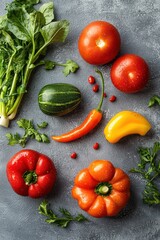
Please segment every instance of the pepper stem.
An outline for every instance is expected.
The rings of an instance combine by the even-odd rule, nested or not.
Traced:
[[[97,69],[95,70],[97,74],[98,73],[100,75],[102,83],[102,92],[99,104],[98,103],[97,111],[101,111],[102,103],[103,105],[104,93],[104,78],[102,72],[99,70]]]
[[[112,187],[113,186],[109,183],[107,182],[103,182],[99,184],[98,184],[95,189],[95,192],[99,195],[103,196],[107,196],[111,193]]]
[[[33,171],[27,171],[23,174],[23,178],[27,186],[28,185],[35,184],[37,181],[37,174]]]

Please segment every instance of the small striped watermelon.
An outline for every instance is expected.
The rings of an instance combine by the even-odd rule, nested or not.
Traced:
[[[56,83],[54,84],[49,84],[44,86],[40,91],[38,95],[38,100],[39,106],[42,112],[48,115],[60,116],[65,115],[70,112],[72,111],[80,104],[81,100],[81,93],[78,88],[70,84],[64,83]]]

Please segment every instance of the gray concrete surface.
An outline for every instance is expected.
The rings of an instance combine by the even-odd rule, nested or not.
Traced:
[[[70,58],[78,62],[80,68],[78,72],[65,78],[58,67],[53,71],[46,72],[43,68],[39,68],[33,74],[29,86],[29,90],[24,98],[19,112],[16,119],[11,124],[9,129],[0,128],[0,236],[0,240],[74,240],[156,240],[160,239],[160,220],[159,216],[160,210],[160,206],[152,207],[147,206],[142,203],[141,194],[145,184],[140,176],[129,173],[129,170],[136,165],[139,160],[137,152],[137,146],[151,146],[155,141],[159,141],[160,121],[160,107],[155,107],[151,109],[147,107],[149,98],[154,94],[159,94],[160,81],[160,2],[157,0],[137,0],[133,1],[125,0],[78,0],[54,0],[56,19],[68,19],[70,22],[70,33],[65,43],[49,49],[48,54],[48,58],[59,61]],[[53,191],[47,198],[50,203],[52,208],[57,212],[59,207],[65,207],[73,213],[82,212],[90,221],[86,223],[72,223],[69,228],[65,229],[50,225],[44,222],[44,217],[38,214],[38,206],[42,199],[35,200],[17,195],[12,190],[6,178],[6,165],[11,156],[21,149],[21,146],[8,147],[5,135],[8,132],[16,133],[17,129],[16,120],[23,118],[33,119],[37,122],[47,121],[49,125],[45,133],[49,135],[61,133],[81,123],[87,114],[92,108],[96,107],[100,96],[100,92],[95,94],[91,91],[91,87],[87,82],[87,77],[90,75],[97,77],[94,71],[94,67],[84,62],[80,56],[77,49],[77,41],[80,31],[90,22],[95,20],[103,20],[108,21],[115,25],[119,30],[122,41],[121,54],[128,53],[135,53],[140,55],[145,58],[150,67],[151,73],[151,78],[149,83],[145,90],[140,93],[127,95],[120,92],[114,88],[110,80],[109,75],[110,65],[106,66],[100,66],[99,68],[103,73],[106,80],[105,85],[107,95],[117,95],[117,102],[111,104],[106,97],[103,105],[104,117],[99,127],[90,134],[83,138],[72,143],[64,144],[53,142],[47,145],[31,141],[27,144],[26,148],[34,149],[48,155],[52,158],[56,166],[58,174],[57,181]],[[109,218],[97,219],[90,217],[84,212],[79,209],[76,201],[72,199],[70,191],[73,185],[73,180],[78,171],[83,168],[88,166],[93,159],[109,159],[114,165],[123,169],[129,174],[131,181],[131,199],[129,203],[122,213],[117,218]],[[48,116],[43,114],[39,109],[37,99],[38,92],[46,83],[65,82],[73,84],[81,90],[83,99],[80,107],[72,113],[62,118]],[[145,137],[135,136],[127,137],[117,144],[111,145],[104,139],[103,130],[109,119],[116,113],[124,109],[128,109],[137,111],[147,117],[152,124],[152,130]],[[0,3],[0,15],[4,14],[4,9],[7,1],[2,0]],[[97,151],[93,150],[92,145],[96,142],[100,142],[100,149]],[[70,159],[70,155],[73,151],[77,152],[78,158],[75,160]]]

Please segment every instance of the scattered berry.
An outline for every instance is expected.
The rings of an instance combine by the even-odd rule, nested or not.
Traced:
[[[103,97],[106,98],[107,96],[107,95],[104,91]]]
[[[73,152],[70,157],[73,159],[76,159],[77,157],[77,153],[75,152]]]
[[[98,92],[99,90],[99,85],[97,84],[95,84],[92,89],[94,92]]]
[[[116,95],[115,97],[114,95],[110,97],[109,100],[111,102],[115,102],[117,98],[116,99]]]
[[[95,150],[99,149],[99,143],[96,142],[93,146],[93,147]]]
[[[88,78],[88,82],[91,84],[94,84],[95,82],[95,78],[93,76],[89,76]]]

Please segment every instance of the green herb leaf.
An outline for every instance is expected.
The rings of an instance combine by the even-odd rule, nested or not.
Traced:
[[[160,105],[160,97],[156,95],[150,98],[148,106],[151,107],[157,104]]]
[[[16,144],[19,144],[23,147],[25,147],[30,138],[31,139],[34,139],[39,142],[47,143],[51,142],[50,141],[49,137],[45,134],[44,133],[40,133],[35,127],[32,120],[22,119],[21,119],[17,121],[17,125],[25,131],[23,135],[24,136],[20,136],[17,132],[15,135],[9,134],[11,133],[6,134],[6,136],[9,142],[7,143],[12,146]],[[48,123],[44,122],[40,123],[42,124],[37,125],[39,129],[40,128],[44,128],[47,127]]]
[[[19,140],[21,139],[20,135],[17,133],[13,135],[14,134],[8,133],[7,132],[6,136],[8,140],[8,145],[14,146],[15,144],[19,144]]]
[[[39,10],[43,15],[45,19],[45,24],[49,24],[53,19],[54,21],[54,9],[53,2],[49,2],[44,4],[39,8]]]
[[[54,213],[50,208],[49,210],[49,205],[47,201],[45,199],[40,205],[38,209],[39,213],[47,217],[47,219],[45,221],[50,224],[55,224],[60,227],[65,228],[69,225],[69,223],[74,221],[79,222],[87,221],[89,220],[82,215],[83,214],[78,214],[78,215],[74,217],[68,210],[64,208],[60,208],[59,211],[61,214],[61,216],[60,217]]]
[[[41,29],[41,33],[44,39],[46,45],[51,44],[49,43],[64,42],[68,34],[69,30],[69,22],[65,20],[61,20],[61,21],[52,22],[47,25],[46,25]]]
[[[38,128],[41,128],[39,129],[44,128],[45,128],[49,125],[48,124],[47,122],[42,122],[41,124],[37,124]]]
[[[142,175],[142,177],[146,180],[146,184],[145,188],[143,192],[143,202],[150,205],[156,204],[160,204],[160,190],[158,187],[156,180],[158,180],[160,177],[160,160],[157,160],[157,155],[160,150],[160,142],[155,142],[152,148],[139,148],[138,152],[140,157],[140,161],[137,166],[137,168],[134,168],[129,171],[133,173],[138,173]]]
[[[65,63],[65,67],[63,71],[64,75],[67,76],[71,73],[73,73],[77,71],[79,67],[77,63],[71,60],[67,60],[66,65]]]

